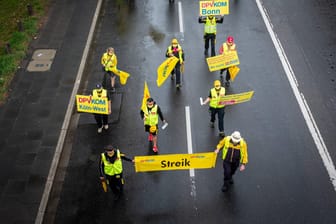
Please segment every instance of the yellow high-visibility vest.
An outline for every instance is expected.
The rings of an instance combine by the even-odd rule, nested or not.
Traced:
[[[158,112],[158,106],[156,105],[154,105],[150,112],[149,112],[147,107],[146,106],[144,111],[145,119],[145,123],[143,124],[148,125],[152,126],[155,125],[159,124],[158,123],[159,117],[157,110]]]
[[[92,93],[93,93],[93,97],[97,98],[101,97],[102,98],[106,98],[107,96],[107,91],[105,89],[101,89],[102,91],[103,92],[99,93],[98,92],[100,89],[94,89]]]
[[[218,95],[217,96],[217,92],[215,88],[212,88],[211,91],[211,97],[209,105],[212,108],[223,108],[225,106],[223,98],[225,95],[225,89],[226,88],[222,87],[221,88]]]
[[[116,153],[117,153],[117,157],[114,163],[110,163],[106,158],[104,153],[101,154],[102,160],[102,161],[104,164],[104,173],[110,176],[115,176],[113,175],[121,174],[123,169],[122,167],[122,163],[119,150],[117,150]]]
[[[206,22],[204,26],[204,33],[207,34],[216,34],[216,18],[214,17],[211,19],[210,20],[207,16],[206,21]]]
[[[242,137],[241,139],[239,143],[240,144],[234,145],[234,144],[230,142],[231,138],[231,136],[227,136],[224,138],[224,142],[222,158],[224,161],[225,159],[229,148],[231,148],[234,150],[240,150],[240,163],[245,164],[249,163],[248,162],[247,145],[244,139]]]

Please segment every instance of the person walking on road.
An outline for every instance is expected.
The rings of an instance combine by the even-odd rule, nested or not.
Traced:
[[[205,47],[204,54],[206,56],[208,56],[209,42],[211,43],[211,56],[215,56],[216,55],[215,51],[216,35],[217,27],[217,23],[223,23],[223,18],[225,17],[222,17],[219,19],[212,15],[209,15],[206,17],[205,18],[200,16],[198,22],[200,23],[204,23],[204,49]]]
[[[123,187],[124,183],[123,176],[123,169],[122,160],[128,161],[130,162],[134,162],[134,160],[127,157],[123,154],[117,149],[111,145],[109,145],[105,147],[105,152],[101,154],[101,158],[99,162],[99,166],[100,178],[103,182],[104,180],[107,182],[115,196],[115,200],[117,200],[122,196],[123,192]]]
[[[166,121],[165,121],[161,110],[159,106],[154,102],[153,98],[148,98],[147,101],[147,106],[143,111],[143,108],[140,112],[140,115],[143,121],[144,121],[145,131],[149,133],[148,140],[149,141],[153,143],[153,149],[151,149],[155,152],[158,152],[157,141],[158,126],[159,116],[161,120],[161,121],[166,124]]]
[[[219,53],[222,54],[228,53],[230,51],[236,51],[236,44],[234,42],[234,38],[232,36],[228,36],[226,42],[224,42],[220,48]],[[225,80],[226,80],[225,84],[227,88],[228,87],[230,86],[230,80],[231,76],[229,70],[229,68],[225,68],[225,69],[221,69],[220,74],[222,75],[225,70],[226,70],[226,75]]]
[[[214,88],[211,89],[207,98],[202,104],[203,105],[207,104],[209,101],[209,108],[211,116],[210,123],[210,127],[214,129],[214,124],[217,113],[218,121],[219,136],[223,137],[225,136],[224,129],[224,113],[225,115],[224,106],[225,106],[223,97],[225,96],[225,88],[221,86],[221,82],[219,80],[215,80],[214,83]]]
[[[241,137],[240,132],[234,131],[231,136],[227,136],[222,139],[218,144],[214,152],[217,153],[221,150],[223,150],[222,158],[223,160],[224,178],[224,182],[222,187],[222,191],[225,192],[229,190],[229,185],[234,183],[233,176],[240,165],[239,171],[244,171],[248,162],[248,157],[247,144],[245,140]]]
[[[97,84],[95,89],[93,89],[92,94],[93,97],[96,98],[106,98],[108,101],[108,110],[108,114],[98,114],[99,113],[94,113],[94,117],[96,121],[98,128],[97,132],[100,133],[102,132],[103,128],[106,130],[109,128],[108,123],[108,115],[109,114],[111,113],[111,103],[109,95],[106,89],[103,88],[101,84]]]
[[[101,59],[101,63],[103,67],[104,75],[104,82],[106,82],[108,77],[110,77],[111,85],[111,91],[114,92],[115,92],[115,81],[117,73],[118,73],[117,64],[118,63],[116,54],[115,53],[114,48],[111,47],[110,46],[102,56]],[[104,88],[107,88],[107,83],[105,83]]]
[[[173,39],[172,40],[171,45],[169,45],[166,51],[166,57],[175,57],[179,59],[179,60],[175,66],[175,67],[172,72],[171,77],[173,81],[176,72],[176,88],[178,89],[182,86],[181,81],[181,67],[184,66],[184,53],[182,48],[178,42],[179,41],[175,38]]]

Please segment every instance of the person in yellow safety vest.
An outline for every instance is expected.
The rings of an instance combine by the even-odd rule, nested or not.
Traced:
[[[224,113],[225,115],[224,107],[225,105],[223,97],[225,96],[225,88],[221,86],[221,82],[219,80],[215,80],[214,83],[214,88],[211,89],[209,94],[207,98],[202,104],[203,105],[207,104],[209,101],[209,109],[211,114],[210,125],[211,128],[214,128],[215,117],[217,113],[218,121],[219,134],[222,138],[223,137],[225,136],[224,129]]]
[[[106,98],[108,101],[108,110],[108,114],[98,114],[99,113],[94,113],[94,117],[96,121],[98,128],[97,132],[100,133],[102,132],[103,128],[106,130],[109,128],[108,123],[108,115],[109,114],[111,113],[111,103],[109,95],[106,89],[103,88],[101,84],[97,84],[96,87],[96,89],[93,89],[92,93],[92,97],[97,98]]]
[[[234,38],[232,36],[228,36],[227,40],[222,45],[219,51],[220,54],[224,54],[230,51],[236,51],[236,44],[234,42]],[[220,74],[221,74],[221,76],[226,69],[226,79],[225,77],[226,82],[225,84],[227,88],[228,87],[230,86],[230,81],[229,83],[230,77],[229,69],[227,68],[223,69],[221,69]]]
[[[178,89],[182,86],[181,81],[181,66],[183,66],[184,62],[184,54],[183,50],[178,41],[175,37],[174,39],[172,39],[171,45],[169,45],[166,51],[166,57],[174,57],[174,56],[179,59],[179,60],[175,66],[175,67],[172,72],[171,77],[172,81],[174,78],[175,72],[176,74],[176,88]]]
[[[100,178],[102,180],[107,180],[107,182],[110,187],[110,188],[115,195],[115,200],[117,200],[122,196],[123,192],[123,187],[124,183],[123,176],[123,171],[122,160],[133,162],[134,162],[134,159],[131,159],[125,156],[124,154],[120,153],[119,149],[117,149],[111,145],[109,145],[105,147],[105,152],[101,154],[101,158],[99,162],[99,166]]]
[[[218,144],[214,152],[217,153],[221,150],[223,150],[222,159],[223,159],[224,179],[224,183],[222,187],[222,191],[225,192],[229,189],[229,184],[233,184],[233,176],[240,165],[240,171],[244,171],[248,162],[248,157],[247,144],[245,140],[241,137],[240,132],[234,131],[231,136],[227,136],[222,139]]]
[[[115,92],[115,80],[116,76],[118,73],[117,64],[118,62],[117,57],[115,53],[114,48],[111,47],[110,46],[102,56],[101,59],[101,63],[103,67],[104,75],[104,80],[105,86],[104,84],[104,88],[107,88],[107,82],[106,84],[105,81],[107,81],[107,78],[110,77],[111,84],[111,88],[112,92]]]
[[[147,101],[147,107],[143,110],[140,111],[140,115],[143,121],[144,121],[145,131],[149,133],[148,140],[148,141],[153,143],[153,149],[152,149],[154,152],[158,152],[157,141],[158,125],[159,117],[163,123],[166,123],[161,110],[159,106],[154,102],[153,98],[148,98]]]
[[[211,42],[211,56],[215,56],[216,55],[215,50],[216,36],[217,28],[216,30],[217,24],[218,23],[223,23],[223,21],[224,17],[220,17],[220,19],[219,19],[212,15],[209,15],[206,17],[205,18],[200,16],[198,22],[200,23],[204,23],[204,40],[205,46],[204,44],[205,49],[204,51],[204,55],[208,56],[209,42]]]

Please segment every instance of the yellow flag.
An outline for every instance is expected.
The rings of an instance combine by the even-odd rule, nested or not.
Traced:
[[[158,67],[157,72],[157,86],[160,87],[168,77],[171,73],[179,59],[175,57],[169,57]]]
[[[241,69],[237,66],[232,66],[228,68],[230,76],[230,80],[234,81],[235,77],[236,77],[240,70]]]
[[[125,85],[129,76],[130,76],[130,74],[126,72],[119,70],[118,71],[117,75],[118,75],[120,79],[120,83],[123,85]]]
[[[144,87],[144,91],[142,103],[141,109],[144,111],[147,105],[147,104],[146,102],[149,97],[150,99],[150,94],[147,84],[147,83],[145,80]]]

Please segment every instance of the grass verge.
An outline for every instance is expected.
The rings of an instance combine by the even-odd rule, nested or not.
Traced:
[[[1,105],[8,96],[9,86],[21,61],[25,57],[29,44],[38,31],[39,27],[39,22],[45,14],[49,0],[1,0],[0,3],[0,72],[0,103]]]

